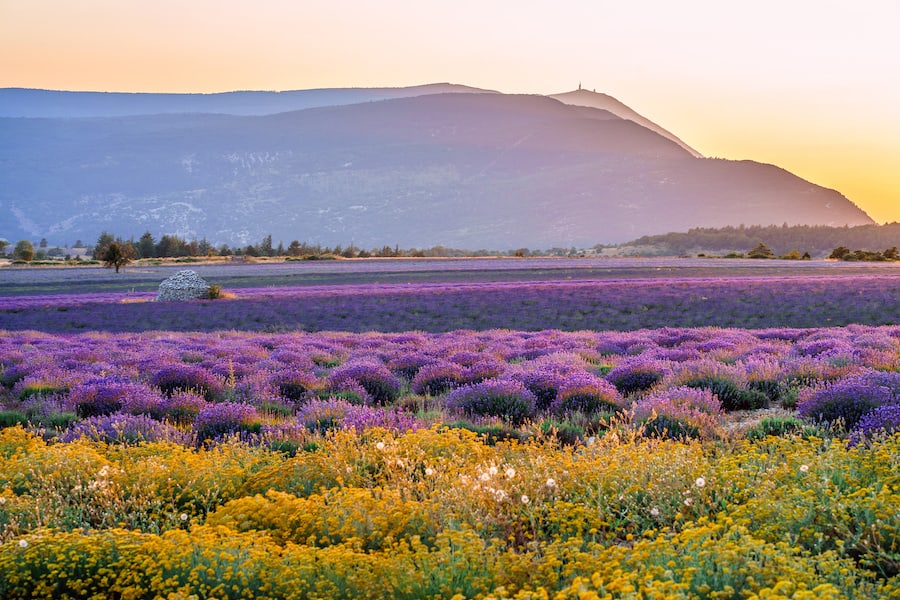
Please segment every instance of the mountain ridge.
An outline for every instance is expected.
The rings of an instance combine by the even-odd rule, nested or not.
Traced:
[[[179,114],[78,118],[0,118],[0,235],[8,239],[54,237],[93,239],[102,229],[137,238],[146,230],[241,246],[271,234],[275,239],[374,246],[489,248],[593,246],[694,227],[714,227],[750,222],[832,225],[872,223],[866,214],[839,193],[805,181],[777,167],[753,162],[698,158],[680,142],[602,108],[566,104],[552,97],[473,91],[406,96],[259,115]]]

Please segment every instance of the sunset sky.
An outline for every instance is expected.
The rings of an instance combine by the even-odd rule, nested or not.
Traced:
[[[582,86],[612,95],[669,130],[705,155],[774,163],[816,183],[840,190],[878,222],[900,221],[900,0],[756,0],[752,2],[642,0],[610,2],[603,0],[217,0],[0,0],[0,86],[76,90],[165,92],[213,92],[239,89],[278,90],[336,87],[401,86],[450,81],[510,93],[553,94]]]

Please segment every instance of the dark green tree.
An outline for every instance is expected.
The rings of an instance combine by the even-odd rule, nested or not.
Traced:
[[[896,246],[894,246],[884,251],[882,254],[885,260],[896,261],[900,260],[900,252]]]
[[[152,258],[156,256],[156,242],[150,231],[147,231],[139,238],[136,250],[140,258]]]
[[[834,248],[828,258],[831,259],[843,260],[846,256],[850,254],[850,249],[845,246],[839,246]]]
[[[34,258],[34,248],[32,243],[27,240],[20,240],[16,245],[14,249],[14,259],[29,262]]]

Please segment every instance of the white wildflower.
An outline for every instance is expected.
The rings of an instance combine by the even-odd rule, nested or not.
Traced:
[[[546,481],[546,487],[551,488],[555,488],[557,484],[556,485],[556,480],[553,478],[548,478]]]
[[[496,466],[492,466],[488,468],[488,473],[492,476],[496,475],[498,472],[498,470]]]
[[[702,477],[698,477],[695,481],[695,483],[696,487],[701,488],[705,486],[706,482],[704,478]]]
[[[187,521],[189,517],[186,513],[182,513],[180,516],[181,521]]]
[[[799,468],[800,471],[804,473],[808,472],[809,468],[810,467],[806,464],[802,464]]]
[[[429,477],[433,476],[435,472],[434,471],[431,467],[426,467],[424,472],[426,476],[430,476]]]
[[[483,472],[480,476],[480,480],[484,482],[485,482],[489,481],[491,477],[489,473],[485,472]]]
[[[385,445],[384,442],[380,441],[376,444],[376,449],[380,451],[382,451],[385,449]]]
[[[511,467],[510,467],[506,469],[505,474],[508,479],[512,479],[515,477],[516,473],[515,469]]]
[[[28,541],[24,539],[23,539],[18,542],[19,547],[24,549],[28,547]]]
[[[692,499],[689,497],[688,497],[684,499],[684,505],[687,506],[691,506],[692,504]]]
[[[659,516],[659,512],[658,508],[654,507],[650,509],[650,515],[655,518]]]
[[[531,501],[530,500],[528,496],[523,494],[521,497],[521,501],[523,504],[527,504]]]

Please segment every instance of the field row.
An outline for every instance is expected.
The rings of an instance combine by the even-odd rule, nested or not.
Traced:
[[[628,280],[393,284],[234,289],[232,299],[183,303],[154,303],[152,293],[116,294],[78,294],[38,297],[0,297],[0,327],[9,330],[38,330],[58,333],[88,331],[137,332],[151,330],[188,331],[246,330],[255,331],[418,331],[439,332],[467,329],[567,330],[630,330],[642,328],[710,326],[756,328],[779,327],[826,327],[852,324],[895,325],[900,304],[900,277],[889,275],[862,275],[858,276],[803,277],[667,278]]]

